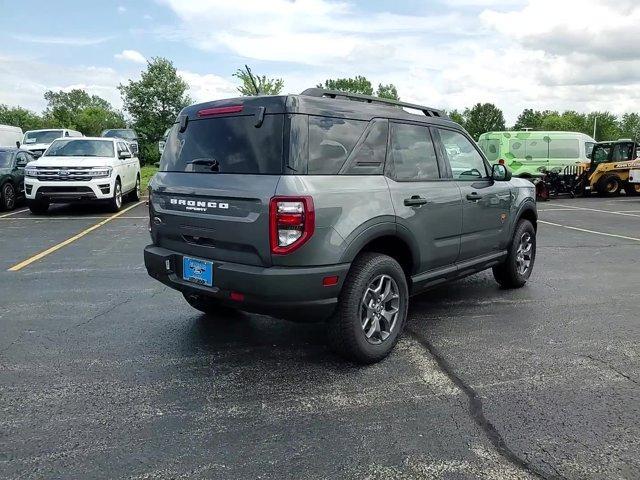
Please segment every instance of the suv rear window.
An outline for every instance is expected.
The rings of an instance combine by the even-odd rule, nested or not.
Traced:
[[[284,115],[266,115],[260,128],[255,126],[256,121],[254,115],[198,119],[189,120],[185,132],[180,133],[177,124],[171,128],[160,164],[160,171],[172,172],[219,173],[261,174],[281,174],[283,167],[283,129]]]

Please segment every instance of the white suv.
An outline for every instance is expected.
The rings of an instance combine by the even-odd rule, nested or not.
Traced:
[[[36,214],[45,213],[51,203],[67,203],[81,201],[100,201],[108,203],[112,211],[118,211],[122,207],[124,194],[137,201],[140,197],[140,164],[138,158],[132,154],[126,142],[120,139],[82,137],[80,138],[63,138],[55,140],[38,160],[28,163],[25,169],[25,194],[30,211]]]
[[[81,137],[84,135],[80,132],[67,129],[41,129],[39,130],[30,130],[25,132],[22,144],[22,148],[28,150],[37,158],[43,154],[44,152],[53,141],[58,138]]]

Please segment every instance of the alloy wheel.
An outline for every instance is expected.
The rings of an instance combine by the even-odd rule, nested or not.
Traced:
[[[12,186],[10,185],[6,185],[3,190],[3,194],[5,207],[9,210],[12,210],[15,206],[15,192]]]
[[[374,344],[379,344],[385,341],[392,333],[397,323],[400,304],[399,288],[395,280],[389,275],[383,274],[375,277],[370,283],[364,293],[361,303],[361,323],[362,329],[368,342]]]
[[[116,183],[115,188],[115,202],[117,207],[120,208],[122,205],[122,192],[120,183]]]
[[[530,268],[533,254],[533,243],[531,235],[529,232],[525,232],[521,236],[516,255],[516,264],[519,275],[525,275]]]

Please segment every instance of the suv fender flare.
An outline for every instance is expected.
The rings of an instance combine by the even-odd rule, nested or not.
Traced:
[[[525,201],[518,209],[511,226],[509,239],[513,236],[516,227],[521,218],[525,218],[530,220],[533,224],[535,230],[537,231],[537,224],[538,216],[536,208],[535,203],[531,201]]]
[[[386,237],[396,237],[409,246],[410,253],[413,265],[417,265],[420,257],[419,252],[419,246],[416,240],[406,228],[399,225],[394,222],[383,222],[366,227],[355,236],[349,243],[342,255],[340,261],[342,263],[351,263],[364,247],[371,242],[379,238]]]

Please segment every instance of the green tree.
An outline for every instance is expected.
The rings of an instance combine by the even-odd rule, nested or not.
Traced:
[[[392,84],[382,85],[384,84],[379,84],[376,92],[376,96],[393,100],[400,100],[397,90],[396,86]]]
[[[358,75],[352,78],[347,78],[329,79],[325,80],[324,84],[318,84],[317,87],[327,89],[370,96],[374,95],[374,90],[370,80],[363,76]],[[374,96],[395,100],[400,100],[396,85],[391,84],[379,84]]]
[[[640,141],[640,114],[636,113],[628,113],[623,115],[619,122],[619,126],[622,138],[630,138],[636,141]]]
[[[9,125],[19,127],[24,131],[42,128],[44,124],[42,117],[33,111],[20,107],[11,107],[0,103],[0,124]]]
[[[187,94],[188,85],[178,74],[172,62],[165,58],[155,57],[148,62],[146,70],[142,72],[140,80],[136,81],[129,80],[127,84],[121,84],[118,88],[121,94],[125,109],[132,118],[134,127],[140,136],[142,156],[147,163],[152,163],[158,160],[157,142],[162,138],[164,132],[175,120],[181,109],[190,104],[191,100]]]
[[[455,122],[464,127],[465,121],[465,119],[462,113],[461,113],[456,109],[453,110],[449,112],[445,112],[451,120]]]
[[[464,121],[462,124],[472,137],[477,140],[482,133],[493,131],[498,131],[505,130],[505,123],[503,113],[500,109],[493,104],[489,103],[478,103],[470,109],[466,108],[462,115]]]
[[[347,78],[329,79],[325,80],[324,84],[318,84],[317,87],[322,88],[344,92],[373,96],[373,87],[370,81],[366,77],[358,75],[353,78]]]
[[[109,102],[96,95],[90,95],[82,89],[74,89],[68,92],[60,91],[56,92],[52,91],[45,92],[44,97],[47,102],[47,107],[44,112],[45,123],[50,126],[76,129],[89,136],[99,136],[103,130],[110,128],[121,128],[125,126],[125,120],[123,114],[113,109]]]
[[[515,124],[513,128],[515,130],[525,130],[523,129],[541,130],[542,126],[543,113],[539,111],[535,111],[532,109],[525,109],[518,117]]]
[[[595,121],[597,118],[595,140],[600,141],[615,140],[619,139],[622,135],[621,127],[616,116],[608,112],[592,112],[586,116],[585,128],[582,132],[593,136],[594,119]]]
[[[254,96],[258,94],[263,95],[276,95],[280,94],[284,86],[284,81],[280,78],[271,79],[263,75],[252,75],[258,90],[257,94],[250,75],[248,71],[243,69],[239,69],[232,75],[241,80],[242,84],[237,89],[242,96]]]

